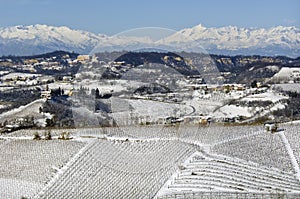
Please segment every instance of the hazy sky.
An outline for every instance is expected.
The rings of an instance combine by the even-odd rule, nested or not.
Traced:
[[[178,30],[201,24],[208,27],[217,27],[231,25],[242,27],[270,27],[279,25],[300,27],[300,0],[200,0],[0,0],[0,27],[5,27],[17,25],[21,25],[44,24],[58,26],[64,25],[74,29],[78,29],[90,31],[96,33],[102,33],[110,35],[133,28],[142,27],[163,27]]]

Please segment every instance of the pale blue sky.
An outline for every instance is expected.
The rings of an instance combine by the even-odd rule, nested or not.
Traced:
[[[5,27],[17,25],[48,24],[47,25],[61,26],[64,25],[71,28],[84,30],[111,35],[128,29],[142,27],[163,27],[178,30],[201,24],[208,27],[218,27],[230,25],[241,27],[263,27],[267,28],[280,25],[300,27],[300,0],[206,0],[146,0],[0,0],[0,27]]]

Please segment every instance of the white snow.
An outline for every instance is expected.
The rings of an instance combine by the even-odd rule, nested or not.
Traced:
[[[13,109],[4,113],[3,112],[0,116],[0,120],[3,119],[10,119],[8,118],[13,117],[17,114],[18,117],[22,117],[30,115],[34,115],[39,114],[39,108],[45,101],[45,99],[38,99],[24,106],[21,106],[15,109]]]
[[[63,92],[66,94],[68,94],[74,87],[75,86],[71,84],[73,83],[62,82],[56,82],[48,84],[48,86],[50,90],[52,89],[56,89],[60,88],[65,91]]]
[[[79,150],[62,168],[60,169],[58,168],[54,169],[58,171],[57,172],[48,183],[44,186],[42,190],[40,190],[38,194],[34,197],[36,198],[39,198],[38,195],[41,195],[50,187],[57,181],[58,181],[62,174],[74,164],[74,162],[80,158],[81,155],[82,157],[83,152],[93,144],[94,139],[85,139],[86,145]]]
[[[280,71],[273,76],[273,78],[289,78],[293,77],[293,72],[300,73],[300,68],[298,67],[292,67],[294,68],[286,67],[282,67]]]
[[[196,128],[197,137],[188,137],[193,129],[182,126],[181,133],[177,132],[175,137],[163,137],[155,136],[147,138],[142,138],[146,132],[152,135],[157,128],[152,129],[147,127],[137,128],[129,128],[137,137],[130,138],[120,134],[118,128],[107,128],[107,134],[100,134],[94,138],[74,137],[74,141],[86,142],[85,146],[79,149],[61,167],[57,165],[50,165],[55,174],[42,189],[38,184],[27,185],[26,182],[20,182],[20,191],[11,196],[19,196],[19,192],[31,198],[33,193],[38,198],[51,193],[58,194],[77,194],[72,192],[81,187],[82,182],[87,182],[89,191],[85,192],[91,197],[100,192],[107,192],[107,197],[112,195],[111,189],[107,185],[107,181],[114,187],[128,187],[128,182],[133,183],[138,181],[131,176],[136,176],[143,190],[148,190],[150,186],[155,186],[154,190],[151,190],[151,194],[158,194],[154,197],[168,196],[168,194],[197,193],[207,192],[212,193],[219,191],[223,192],[268,193],[278,189],[293,193],[298,193],[300,185],[291,171],[284,171],[271,165],[265,165],[246,160],[249,156],[241,153],[239,158],[223,155],[213,154],[210,149],[218,144],[230,149],[232,142],[239,143],[239,139],[251,142],[246,149],[254,152],[250,157],[260,154],[260,150],[272,146],[286,149],[289,157],[293,165],[297,179],[300,173],[295,156],[283,132],[279,133],[282,138],[275,134],[267,134],[259,127],[252,129],[246,126],[238,127],[214,127]],[[2,184],[0,192],[6,198],[11,191],[6,191],[11,184],[8,180],[8,185]],[[16,139],[21,142],[35,142],[26,137],[10,137],[12,141]],[[201,138],[205,133],[205,129],[214,142],[209,143]],[[99,127],[89,129],[77,129],[76,131],[100,132]],[[270,148],[274,157],[279,163],[284,164],[279,160],[285,157],[279,156]],[[96,189],[91,187],[99,182],[99,178],[104,185]],[[279,141],[270,141],[271,136],[278,136]],[[178,156],[177,151],[183,151],[185,156]],[[29,191],[22,191],[22,187],[27,186]],[[46,143],[37,142],[47,149]],[[33,192],[28,192],[34,187],[39,187]],[[255,142],[263,137],[266,139],[261,142]],[[175,129],[165,129],[171,132]],[[251,138],[257,138],[252,143]],[[126,198],[136,198],[132,195]],[[0,183],[6,183],[6,179],[2,181]],[[165,131],[160,136],[165,136]],[[120,192],[120,197],[125,192]],[[15,147],[16,151],[21,147]],[[243,190],[237,190],[240,186]],[[130,194],[136,194],[133,190]],[[55,152],[62,151],[54,149]],[[137,198],[144,198],[143,195]],[[32,147],[32,143],[27,145]],[[113,131],[114,135],[110,136]]]
[[[134,110],[135,108],[134,113],[144,115],[150,115],[154,118],[164,117],[172,115],[174,115],[174,109],[179,109],[182,113],[185,112],[185,114],[191,113],[192,111],[191,107],[183,105],[177,104],[167,103],[154,101],[148,100],[126,100],[133,106]]]
[[[278,110],[283,109],[285,108],[286,104],[282,104],[278,103],[280,104],[275,104],[274,106],[270,108],[270,111],[274,111]]]
[[[37,192],[39,190],[43,187],[43,184],[24,180],[14,179],[10,179],[0,178],[0,188],[1,186],[0,193],[0,198],[20,198],[24,197],[29,198],[33,197]]]
[[[23,78],[26,77],[38,77],[42,75],[40,74],[24,73],[10,73],[8,74],[3,76],[2,79],[11,79],[19,77]]]
[[[216,48],[219,50],[233,50],[259,48],[279,46],[291,49],[300,49],[299,38],[299,28],[295,27],[288,27],[278,26],[267,29],[261,28],[240,28],[233,26],[229,26],[217,28],[211,27],[205,27],[201,24],[191,28],[187,28],[176,32],[171,30],[168,31],[175,33],[166,35],[162,39],[153,42],[152,39],[144,35],[139,35],[140,31],[136,30],[136,34],[120,34],[113,36],[109,36],[77,30],[73,30],[67,27],[57,27],[37,24],[29,26],[17,26],[5,28],[0,28],[0,38],[7,42],[14,41],[28,42],[30,44],[34,43],[35,45],[52,44],[52,46],[61,46],[61,48],[70,47],[77,48],[81,50],[88,47],[96,47],[93,53],[99,49],[105,49],[109,51],[126,48],[139,49],[147,47],[157,47],[174,49],[198,52],[202,52],[206,49]],[[167,29],[158,28],[161,33]]]
[[[272,87],[282,89],[283,91],[287,91],[296,92],[300,93],[300,84],[298,83],[289,83],[285,84],[276,84]]]
[[[278,72],[279,71],[279,67],[275,65],[270,65],[265,67],[268,69],[276,72]]]
[[[283,131],[281,132],[279,132],[279,134],[289,155],[291,162],[295,172],[295,176],[296,176],[299,182],[300,182],[300,169],[292,149],[287,138],[286,137]]]
[[[231,118],[239,116],[251,117],[252,115],[250,111],[250,108],[246,107],[237,106],[233,105],[225,105],[212,114],[214,116],[217,118],[222,118],[227,117]]]
[[[0,109],[6,108],[7,107],[11,105],[7,104],[0,104]]]
[[[239,28],[234,26],[230,26],[217,28],[207,28],[200,24],[200,25],[194,27],[181,30],[170,36],[164,39],[164,43],[170,43],[179,41],[180,45],[189,44],[193,46],[201,44],[205,47],[210,47],[208,46],[214,45],[218,47],[218,49],[235,49],[257,47],[264,47],[270,44],[286,45],[292,48],[299,49],[300,46],[296,39],[299,38],[299,29],[295,27],[285,27],[279,26],[268,29],[260,28]],[[284,41],[281,39],[283,38],[287,39]]]
[[[283,99],[288,99],[288,97],[287,96],[283,96],[282,94],[271,91],[269,91],[264,93],[258,94],[250,95],[242,99],[241,101],[272,101],[274,103],[279,101]]]
[[[38,42],[48,41],[46,42],[54,41],[58,41],[69,44],[76,44],[77,47],[85,44],[83,43],[98,43],[98,40],[102,38],[105,35],[98,35],[91,33],[77,30],[73,30],[65,26],[59,27],[50,26],[37,24],[38,25],[22,26],[17,26],[5,28],[0,28],[0,37],[7,39],[18,39],[29,40],[34,39]]]
[[[9,86],[2,86],[1,84],[3,83],[0,83],[1,86],[0,87],[0,91],[6,91],[14,88],[15,87]]]
[[[231,192],[235,193],[239,192],[250,193],[265,193],[272,192],[277,189],[283,189],[297,193],[299,193],[298,189],[285,184],[297,183],[294,179],[292,180],[288,178],[290,173],[283,173],[274,168],[268,168],[253,162],[248,162],[238,158],[233,158],[215,154],[208,154],[199,152],[195,152],[182,164],[183,168],[174,173],[156,195],[156,199],[163,196],[175,196],[171,194],[177,194],[178,197],[187,193],[195,194],[221,192]],[[226,198],[230,198],[229,194]],[[234,198],[234,193],[231,198]]]
[[[49,113],[43,113],[42,111],[41,115],[44,117],[40,118],[35,118],[35,121],[34,121],[37,126],[40,127],[46,127],[47,123],[46,120],[48,119],[52,119],[53,117],[54,116]]]
[[[9,71],[0,71],[0,77],[1,75],[5,75],[11,72]]]

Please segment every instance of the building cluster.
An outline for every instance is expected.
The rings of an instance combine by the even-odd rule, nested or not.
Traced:
[[[73,67],[78,67],[80,64],[89,62],[92,58],[88,55],[80,55],[74,59],[67,54],[60,57],[54,56],[47,58],[39,57],[41,58],[19,58],[14,59],[12,58],[0,59],[0,87],[29,86],[41,85],[48,84],[55,82],[55,81],[68,82],[72,81],[74,77],[69,71],[71,71]],[[63,75],[59,75],[61,71]]]

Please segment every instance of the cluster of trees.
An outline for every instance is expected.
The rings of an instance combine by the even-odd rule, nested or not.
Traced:
[[[72,105],[70,101],[67,100],[67,98],[61,97],[55,97],[55,98],[51,100],[47,100],[43,105],[43,107],[41,107],[40,111],[50,113],[55,116],[51,119],[48,119],[46,120],[47,124],[45,124],[49,127],[57,126],[60,127],[69,127],[74,125],[73,116],[71,108]]]
[[[287,106],[285,109],[277,110],[273,112],[274,116],[275,116],[280,119],[285,119],[289,118],[293,120],[299,120],[300,118],[300,93],[287,91],[288,92],[284,92],[289,96],[289,98],[287,102]]]
[[[93,87],[91,90],[88,88],[81,86],[78,91],[77,96],[77,97],[82,98],[86,98],[91,97],[89,98],[103,99],[107,99],[111,97],[112,95],[111,93],[107,94],[103,93],[102,94],[98,88],[94,89]]]
[[[58,89],[51,89],[51,95],[52,97],[56,97],[60,96],[65,95],[65,91],[59,87]]]
[[[0,97],[0,101],[5,102],[9,104],[10,105],[5,107],[1,109],[0,110],[0,114],[2,113],[18,107],[23,106],[32,102],[40,98],[40,89],[12,89],[14,90],[5,91],[1,91]]]
[[[237,100],[233,100],[231,101],[230,101],[229,105],[235,105],[245,107],[267,107],[273,104],[273,102],[268,100],[269,101],[258,101],[260,100],[252,101],[245,101]]]
[[[68,95],[66,95],[63,89],[59,88],[51,91],[51,100],[47,100],[40,109],[40,112],[44,112],[51,113],[55,117],[46,120],[46,127],[74,127],[75,123],[74,118],[72,107],[78,107],[82,106],[89,109],[90,111],[107,113],[111,111],[110,105],[103,101],[103,99],[107,99],[111,97],[111,94],[106,94],[102,95],[98,88],[94,89],[90,89],[82,86],[75,92],[74,91],[73,99],[70,99]]]
[[[0,132],[3,133],[7,133],[21,129],[31,128],[36,126],[35,122],[34,121],[34,117],[32,116],[26,116],[26,117],[10,119],[11,120],[6,120],[3,122],[1,123],[0,121]]]
[[[52,140],[52,136],[50,131],[46,132],[45,133],[44,138],[41,137],[38,132],[35,132],[34,135],[33,139],[36,140],[43,140],[41,139],[46,140]]]
[[[44,133],[44,137],[43,137],[37,132],[34,133],[33,139],[36,140],[51,140],[53,139],[52,135],[50,131]],[[68,132],[62,132],[58,137],[58,139],[65,140],[69,140],[73,138],[70,137],[70,133]]]

